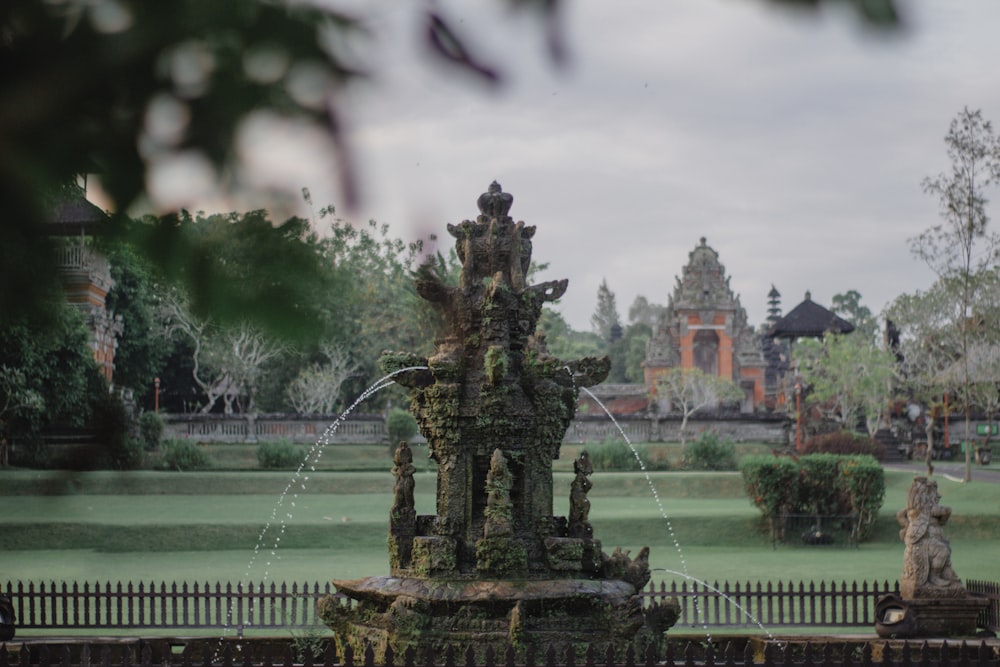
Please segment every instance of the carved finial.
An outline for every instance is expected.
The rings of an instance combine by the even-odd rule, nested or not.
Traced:
[[[487,192],[482,194],[478,199],[477,204],[482,215],[491,218],[505,218],[508,214],[513,202],[513,198],[511,194],[503,192],[501,186],[497,181],[493,181],[488,188]]]

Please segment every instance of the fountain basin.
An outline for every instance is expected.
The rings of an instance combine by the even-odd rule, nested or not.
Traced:
[[[340,652],[349,647],[359,656],[370,646],[378,659],[389,645],[397,655],[409,648],[443,650],[449,645],[489,646],[502,653],[509,644],[520,650],[532,647],[546,651],[550,645],[561,651],[573,647],[623,650],[628,646],[662,645],[665,631],[675,622],[680,608],[675,604],[653,605],[644,609],[634,584],[619,580],[574,578],[539,580],[449,580],[382,576],[347,581],[334,580],[337,589],[355,602],[348,606],[330,596],[319,602],[320,615],[336,635]]]

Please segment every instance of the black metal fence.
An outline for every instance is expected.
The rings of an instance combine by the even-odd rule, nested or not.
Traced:
[[[331,583],[305,582],[257,584],[253,583],[130,583],[8,581],[0,593],[6,593],[13,605],[19,629],[191,629],[306,628],[321,625],[315,610],[316,599],[334,592]],[[898,582],[803,582],[708,583],[671,580],[651,583],[641,594],[649,601],[677,598],[682,611],[677,628],[758,627],[762,629],[800,626],[873,628],[875,603],[884,594],[900,592]],[[980,617],[980,627],[1000,631],[1000,583],[968,580],[968,590],[991,597],[991,604]]]

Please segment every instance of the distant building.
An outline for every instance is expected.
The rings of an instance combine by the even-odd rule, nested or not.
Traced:
[[[804,300],[785,315],[773,322],[765,335],[770,338],[787,340],[791,342],[800,338],[819,338],[828,333],[851,333],[855,328],[853,324],[813,301],[811,297],[811,292],[806,291]]]
[[[644,364],[645,384],[652,390],[655,386],[657,376],[675,368],[697,368],[708,374],[729,379],[743,389],[744,396],[740,412],[751,413],[763,408],[765,403],[765,370],[767,365],[763,353],[760,336],[748,322],[745,310],[730,287],[730,280],[716,252],[703,237],[699,244],[689,255],[689,261],[683,268],[665,312],[648,343]]]
[[[105,378],[112,382],[117,338],[123,327],[120,316],[115,316],[106,309],[106,296],[114,284],[107,259],[93,247],[92,236],[99,226],[106,223],[107,215],[96,206],[87,200],[82,190],[65,196],[55,208],[50,221],[50,235],[56,239],[59,276],[68,302],[83,313],[90,336],[89,344]]]
[[[768,362],[767,381],[768,404],[779,406],[793,399],[793,393],[800,378],[790,376],[789,371],[795,372],[793,354],[795,341],[804,338],[820,338],[829,333],[843,334],[852,332],[855,328],[853,324],[811,300],[811,293],[807,291],[803,301],[782,317],[777,315],[781,312],[776,310],[773,318],[769,316],[769,326],[763,337],[763,345]],[[776,290],[772,288],[772,293],[780,297]]]

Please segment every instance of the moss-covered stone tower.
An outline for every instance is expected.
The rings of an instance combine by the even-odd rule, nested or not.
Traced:
[[[381,368],[410,390],[411,408],[438,468],[435,515],[417,516],[413,506],[412,453],[402,444],[395,455],[396,492],[389,522],[390,576],[335,582],[338,590],[358,602],[348,608],[332,598],[321,601],[321,612],[341,643],[360,651],[370,644],[380,655],[388,644],[395,649],[472,643],[505,646],[587,644],[623,646],[643,630],[656,639],[672,624],[675,609],[643,609],[637,594],[650,578],[646,548],[634,560],[617,550],[612,556],[604,554],[587,521],[591,468],[585,454],[575,463],[576,479],[570,489],[570,517],[554,516],[552,461],[573,418],[579,389],[603,381],[609,370],[608,358],[562,361],[547,354],[543,338],[533,335],[544,303],[560,298],[568,286],[566,280],[527,285],[535,228],[508,216],[513,199],[495,181],[478,200],[478,219],[448,226],[463,268],[459,286],[447,286],[428,270],[415,283],[420,296],[443,309],[448,330],[429,359],[406,353],[384,353]]]

